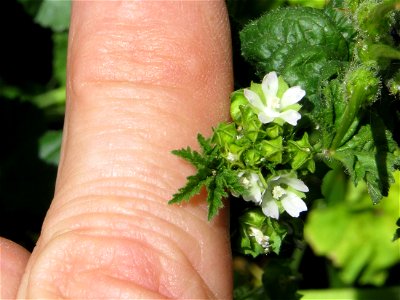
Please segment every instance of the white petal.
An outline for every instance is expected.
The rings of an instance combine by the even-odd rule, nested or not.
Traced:
[[[290,216],[294,217],[298,217],[301,211],[307,211],[307,207],[304,201],[299,197],[295,194],[290,192],[286,192],[288,193],[283,197],[281,201],[283,206],[285,210]]]
[[[263,92],[267,99],[272,96],[275,97],[277,93],[278,89],[278,78],[276,72],[271,72],[264,76],[262,83],[262,88]]]
[[[282,177],[281,182],[282,182],[297,190],[298,191],[304,192],[308,192],[309,190],[302,180],[296,178],[292,178],[287,176],[288,177]]]
[[[275,200],[272,199],[272,194],[270,199],[264,199],[263,203],[262,204],[262,210],[265,215],[275,219],[279,219],[279,209],[277,204]]]
[[[250,201],[255,203],[258,205],[260,205],[262,201],[262,194],[261,190],[258,186],[254,185],[252,185],[248,191],[247,189],[247,194],[243,195],[243,199],[246,201]]]
[[[280,113],[279,117],[285,121],[286,122],[294,126],[296,126],[299,119],[301,119],[301,114],[294,110],[290,109],[281,113]]]
[[[281,99],[281,108],[283,109],[288,106],[294,104],[298,102],[305,96],[306,92],[298,86],[294,86],[285,91]]]
[[[250,104],[257,108],[257,109],[262,110],[266,107],[265,106],[262,102],[260,98],[257,93],[254,92],[248,89],[244,89],[244,96],[246,97]]]
[[[264,112],[260,112],[258,115],[258,119],[264,124],[272,122],[275,118],[276,117],[272,117]]]

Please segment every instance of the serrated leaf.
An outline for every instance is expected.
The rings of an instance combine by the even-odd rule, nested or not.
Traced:
[[[221,175],[215,175],[217,176],[213,176],[209,183],[206,187],[207,187],[207,192],[208,214],[208,220],[212,220],[218,213],[219,209],[223,207],[224,205],[222,200],[223,198],[228,196],[227,192],[226,192],[224,183],[223,179]]]
[[[194,175],[187,177],[187,181],[185,186],[179,189],[178,192],[173,195],[171,200],[168,202],[169,204],[180,203],[184,201],[188,202],[192,197],[200,193],[201,189],[205,186],[206,187],[210,184],[211,178],[209,170],[203,168],[203,169],[198,170],[198,172]]]
[[[358,184],[362,179],[366,182],[371,199],[374,203],[378,203],[383,196],[387,196],[390,184],[394,182],[394,178],[392,174],[396,166],[400,165],[400,155],[398,147],[396,143],[393,139],[390,132],[385,127],[382,121],[377,117],[372,117],[374,121],[370,124],[362,126],[356,135],[341,147],[335,151],[332,157],[340,161],[343,165],[355,184]]]
[[[190,147],[185,148],[187,149],[173,150],[172,153],[173,154],[180,157],[184,159],[193,165],[197,168],[200,168],[204,166],[207,162],[204,156],[203,156],[199,153],[197,151],[193,151]]]
[[[197,138],[198,142],[201,147],[202,151],[206,154],[209,154],[213,149],[213,148],[210,143],[210,140],[205,138],[203,135],[199,134],[198,134]]]

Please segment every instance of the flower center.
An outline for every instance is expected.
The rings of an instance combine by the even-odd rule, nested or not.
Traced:
[[[279,98],[275,96],[274,96],[269,99],[269,102],[271,109],[278,110],[280,109],[280,98]]]
[[[243,178],[242,181],[242,183],[245,188],[249,188],[250,184],[250,182],[247,178]]]
[[[272,193],[273,197],[273,198],[278,199],[279,199],[285,194],[286,194],[285,188],[284,190],[281,186],[275,186],[273,189]]]

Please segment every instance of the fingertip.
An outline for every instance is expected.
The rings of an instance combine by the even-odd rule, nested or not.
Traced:
[[[7,239],[0,237],[0,268],[1,272],[0,281],[0,299],[16,299],[18,289],[28,261],[30,256],[30,254],[26,249],[19,245]]]

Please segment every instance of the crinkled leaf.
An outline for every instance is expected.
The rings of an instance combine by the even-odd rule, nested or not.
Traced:
[[[290,85],[299,85],[306,90],[309,98],[316,93],[320,84],[338,71],[342,61],[346,61],[349,56],[348,42],[330,17],[321,10],[303,7],[292,7],[272,11],[246,26],[240,34],[242,45],[242,53],[246,59],[254,65],[261,76],[272,70],[278,71]]]

